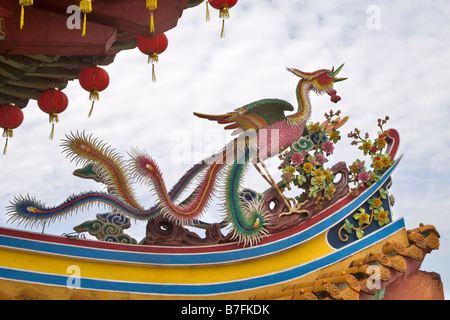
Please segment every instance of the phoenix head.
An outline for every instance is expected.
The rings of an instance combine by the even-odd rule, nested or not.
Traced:
[[[301,71],[294,68],[288,68],[286,69],[296,75],[302,79],[311,83],[312,85],[312,89],[318,94],[327,93],[335,96],[336,92],[333,88],[334,83],[348,79],[346,78],[338,78],[337,76],[343,67],[345,65],[343,64],[334,71],[334,66],[331,70],[325,69],[321,69],[311,73]]]

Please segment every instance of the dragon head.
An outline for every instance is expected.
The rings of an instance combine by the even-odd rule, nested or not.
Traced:
[[[331,101],[337,103],[341,98],[337,94],[336,90],[332,89],[335,82],[346,80],[348,78],[338,78],[336,77],[343,67],[344,65],[343,63],[340,67],[335,70],[333,66],[332,70],[325,69],[321,69],[311,73],[303,72],[294,68],[288,68],[286,69],[299,77],[304,81],[309,81],[312,85],[311,89],[315,91],[317,94],[321,94],[325,92],[331,96]]]

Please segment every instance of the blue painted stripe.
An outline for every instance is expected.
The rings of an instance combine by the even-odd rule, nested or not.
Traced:
[[[145,253],[121,251],[56,244],[48,242],[40,242],[32,240],[15,238],[4,236],[0,236],[0,246],[10,247],[54,254],[58,254],[80,258],[98,259],[102,260],[135,263],[162,265],[201,265],[221,263],[228,263],[247,259],[256,258],[281,251],[306,241],[323,232],[337,223],[356,210],[376,192],[390,176],[400,161],[398,160],[382,177],[379,182],[373,185],[351,203],[336,213],[305,230],[299,233],[272,243],[230,251],[186,254]]]
[[[321,258],[309,262],[283,271],[258,277],[222,283],[202,284],[162,284],[129,282],[82,278],[80,280],[81,289],[85,289],[115,291],[161,295],[183,295],[187,296],[224,294],[253,289],[293,280],[337,262],[346,258],[394,234],[406,226],[402,218],[375,232],[355,242],[350,245]],[[0,278],[58,286],[66,286],[67,282],[69,276],[55,275],[0,267]]]

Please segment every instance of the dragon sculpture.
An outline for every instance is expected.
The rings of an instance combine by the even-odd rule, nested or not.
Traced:
[[[223,115],[209,115],[194,113],[198,117],[216,121],[220,124],[226,124],[225,129],[235,129],[233,134],[238,136],[224,147],[222,151],[196,164],[185,173],[169,192],[161,172],[154,160],[143,151],[134,148],[129,152],[130,160],[126,161],[109,146],[85,133],[70,133],[62,143],[63,150],[71,160],[83,165],[93,164],[93,169],[99,178],[107,187],[109,193],[89,191],[70,196],[62,203],[51,208],[30,196],[16,196],[7,210],[11,221],[34,225],[50,222],[81,210],[87,209],[95,204],[102,204],[129,217],[140,220],[149,220],[161,214],[178,223],[189,225],[201,224],[200,218],[210,203],[217,188],[221,184],[225,191],[224,198],[225,221],[231,225],[231,238],[250,245],[258,242],[261,237],[267,233],[266,228],[270,221],[261,204],[261,197],[244,197],[241,191],[241,183],[248,164],[252,163],[259,172],[281,196],[288,210],[282,214],[302,213],[306,211],[301,209],[302,204],[285,198],[264,164],[264,160],[276,155],[293,144],[303,135],[306,123],[311,114],[310,91],[320,94],[327,93],[336,104],[340,99],[333,87],[334,83],[347,79],[336,77],[344,65],[334,70],[323,69],[310,73],[303,72],[293,68],[286,69],[301,78],[296,88],[298,106],[297,111],[293,114],[286,116],[284,111],[294,111],[294,107],[286,101],[277,99],[264,99],[249,104]],[[156,192],[160,202],[149,209],[145,208],[137,201],[132,184],[135,182],[147,184]],[[181,202],[180,198],[183,193],[194,181],[198,182],[192,193]],[[266,174],[261,171],[257,164],[262,166]],[[345,119],[335,126],[340,126],[347,120]]]

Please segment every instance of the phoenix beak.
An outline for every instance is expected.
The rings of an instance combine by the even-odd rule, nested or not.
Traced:
[[[336,77],[343,67],[344,66],[344,62],[342,65],[333,72],[334,82],[337,82],[346,80],[348,78],[336,78]]]

